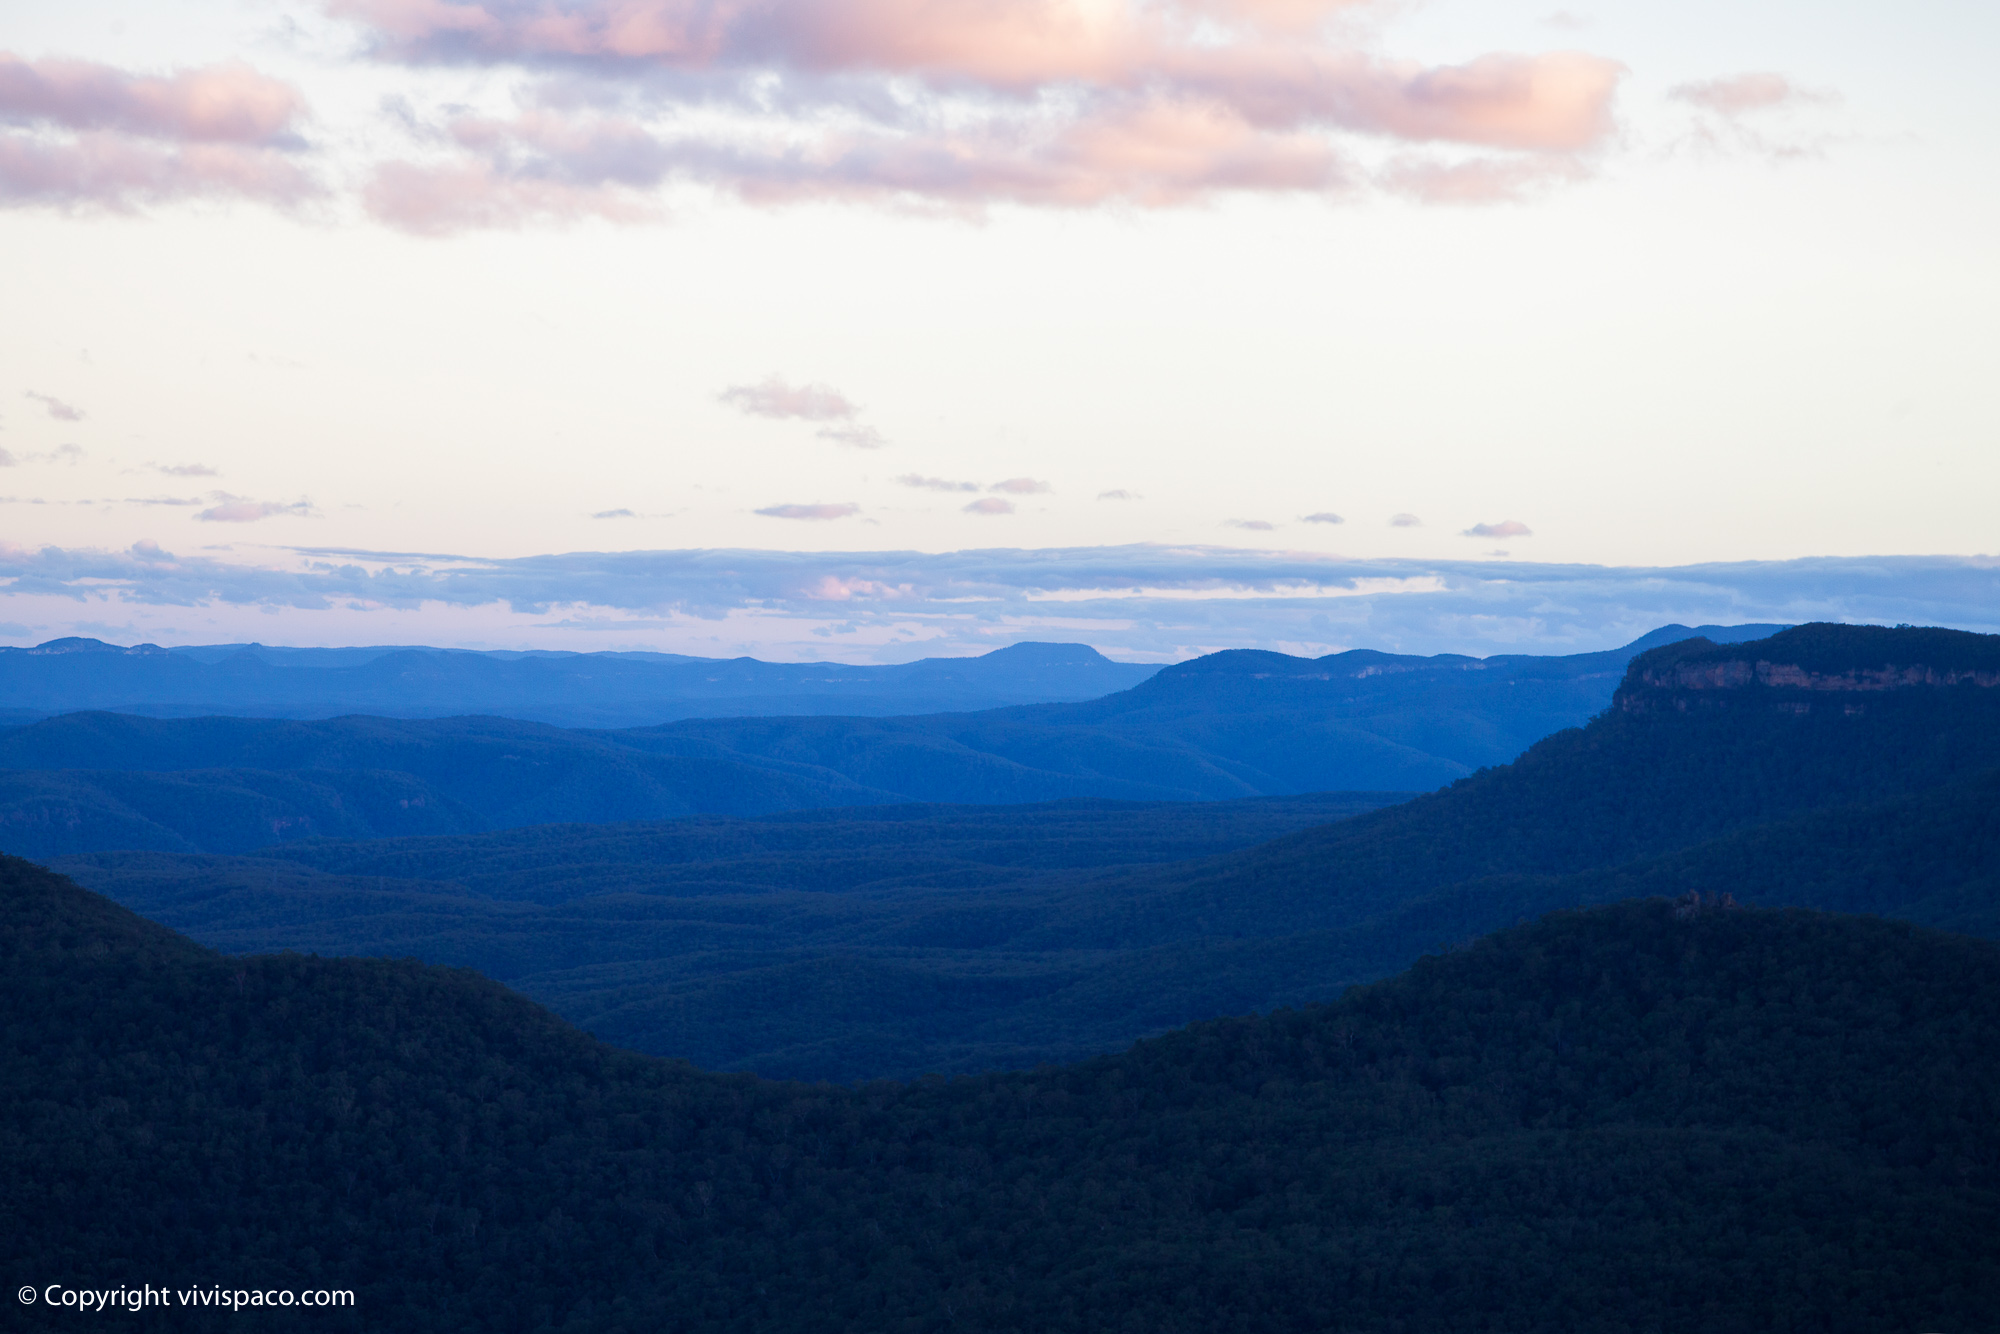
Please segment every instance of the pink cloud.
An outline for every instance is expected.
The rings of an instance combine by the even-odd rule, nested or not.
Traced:
[[[535,220],[565,221],[594,216],[617,222],[652,221],[660,216],[658,209],[636,191],[603,183],[581,186],[506,171],[491,162],[465,161],[443,166],[393,162],[378,166],[362,190],[363,207],[380,221],[419,235],[440,236],[466,230],[514,228]]]
[[[755,513],[762,516],[794,520],[823,521],[849,517],[859,512],[859,505],[851,503],[818,503],[814,504],[783,504],[757,509]]]
[[[996,497],[985,497],[974,501],[963,507],[963,511],[967,513],[986,516],[993,516],[1015,513],[1015,505],[1010,501]]]
[[[167,77],[138,75],[106,65],[74,60],[28,61],[0,51],[0,117],[13,121],[42,122],[74,130],[107,130],[179,142],[219,142],[252,145],[282,145],[294,141],[306,110],[302,96],[291,86],[236,63],[182,71]]]
[[[1727,116],[1832,100],[1828,93],[1802,89],[1782,75],[1771,72],[1753,72],[1682,84],[1668,90],[1669,97]]]
[[[1747,153],[1776,163],[1819,156],[1832,140],[1830,135],[1805,128],[1794,117],[1776,116],[1777,135],[1767,113],[1792,111],[1839,100],[1833,92],[1803,88],[1782,75],[1770,72],[1754,72],[1679,85],[1669,90],[1668,96],[1703,111],[1683,142],[1702,152]]]
[[[1462,536],[1501,539],[1532,536],[1532,530],[1525,524],[1517,520],[1509,519],[1496,524],[1478,523],[1462,532]]]
[[[1268,521],[1256,519],[1232,519],[1224,521],[1224,525],[1245,530],[1266,532],[1275,530],[1275,525]]]
[[[816,0],[582,0],[331,0],[330,10],[369,25],[383,54],[408,61],[587,62],[609,71],[655,69],[915,76],[938,86],[1021,92],[1056,87],[1126,91],[1175,84],[1195,93],[1221,94],[1262,120],[1331,117],[1382,133],[1524,147],[1577,148],[1607,130],[1608,99],[1623,67],[1585,53],[1487,56],[1459,66],[1387,65],[1361,60],[1316,38],[1312,30],[1346,4],[1324,0],[1192,0],[1146,8],[1079,0],[849,0],[835,7]],[[1214,19],[1239,40],[1213,40]]]
[[[1391,162],[1377,175],[1378,184],[1392,193],[1432,205],[1481,205],[1514,202],[1533,196],[1557,184],[1573,182],[1589,174],[1586,165],[1576,159],[1559,155],[1521,155],[1501,157],[1480,157],[1454,162],[1440,162],[1426,158],[1404,157]]]
[[[1002,202],[1051,207],[1087,207],[1120,200],[1153,207],[1179,205],[1229,191],[1326,192],[1346,188],[1351,178],[1336,152],[1318,135],[1265,132],[1222,104],[1177,104],[1154,101],[1112,106],[1053,128],[1038,123],[913,132],[889,129],[825,131],[809,142],[721,143],[651,136],[634,121],[622,121],[615,137],[625,152],[613,160],[571,148],[612,135],[555,132],[559,117],[544,110],[509,123],[482,121],[479,135],[454,136],[486,155],[484,160],[442,168],[397,161],[380,167],[364,193],[367,207],[379,220],[414,232],[438,234],[471,227],[517,226],[528,220],[598,216],[621,221],[651,216],[642,191],[675,178],[710,184],[766,205],[823,199],[910,200],[971,209]]]
[[[248,523],[279,515],[314,516],[318,513],[313,505],[304,501],[288,504],[276,502],[261,502],[232,498],[194,515],[197,520],[207,522]]]
[[[1330,511],[1323,511],[1303,516],[1301,522],[1332,525],[1344,524],[1345,520],[1341,515]]]
[[[44,143],[19,135],[0,134],[0,203],[75,205],[94,204],[114,209],[189,197],[234,195],[276,204],[293,204],[321,193],[320,188],[299,166],[273,152],[225,145],[192,145],[170,148],[116,136],[81,135],[66,142]]]
[[[466,157],[453,165],[389,164],[376,175],[367,199],[377,218],[416,231],[515,224],[532,217],[635,216],[645,193],[672,178],[712,184],[758,202],[835,198],[905,199],[971,210],[993,203],[1082,208],[1119,200],[1151,207],[1179,205],[1230,192],[1339,194],[1357,181],[1329,133],[1341,130],[1408,142],[1442,142],[1573,159],[1607,142],[1622,65],[1588,53],[1492,54],[1449,67],[1384,61],[1339,46],[1324,23],[1341,0],[1194,0],[1140,7],[1072,0],[735,0],[524,0],[333,0],[333,10],[367,24],[381,54],[397,59],[566,67],[568,81],[632,78],[620,115],[579,109],[605,100],[558,95],[554,82],[513,119],[459,118],[442,132]],[[739,80],[746,106],[773,106],[765,134],[661,130],[676,95],[639,77],[663,69]]]
[[[760,384],[731,386],[718,395],[722,401],[752,415],[783,419],[793,418],[811,421],[833,421],[851,419],[858,414],[859,408],[837,390],[822,384],[791,385],[780,377],[772,376]]]
[[[949,492],[978,492],[981,488],[977,482],[958,482],[912,473],[899,476],[894,479],[899,484],[915,488]]]
[[[856,420],[861,409],[838,390],[822,384],[792,385],[776,375],[759,384],[731,386],[717,397],[748,414],[778,419],[794,419],[830,423],[814,433],[819,437],[850,448],[877,449],[888,443],[875,427]]]
[[[1576,152],[1596,145],[1612,131],[1611,100],[1624,69],[1618,63],[1584,53],[1561,52],[1535,56],[1493,53],[1462,65],[1425,69],[1410,65],[1383,67],[1355,84],[1359,125],[1397,138],[1444,141],[1521,150]]]
[[[63,60],[30,61],[0,52],[0,123],[16,127],[0,133],[0,202],[129,207],[139,203],[203,195],[234,195],[289,204],[319,193],[319,187],[295,161],[306,104],[294,88],[235,63],[162,76],[141,75],[90,62]]]
[[[991,491],[1017,495],[1043,494],[1052,492],[1054,487],[1048,482],[1026,477],[1017,477],[994,483],[986,489]]]
[[[846,601],[859,598],[894,600],[918,596],[918,589],[911,583],[891,584],[861,578],[826,575],[815,583],[802,590],[807,598],[822,601]]]

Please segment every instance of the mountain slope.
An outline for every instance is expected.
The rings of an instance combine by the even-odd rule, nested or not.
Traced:
[[[1260,651],[1228,650],[1171,666],[1131,689],[1091,701],[921,718],[699,720],[619,733],[621,743],[666,753],[759,762],[778,760],[829,767],[854,781],[931,800],[982,802],[1090,795],[1138,799],[1209,799],[1328,790],[1419,790],[1439,786],[1483,766],[1507,762],[1549,732],[1581,723],[1607,706],[1629,660],[1644,647],[1699,633],[1672,625],[1616,651],[1571,656],[1413,657],[1359,650],[1310,659]],[[1704,627],[1723,640],[1759,638],[1778,626]],[[1050,791],[1051,776],[1093,784],[1088,791]]]
[[[334,1329],[1086,1330],[1353,1329],[1768,1331],[1984,1328],[2000,1310],[2000,948],[1872,920],[1628,905],[1512,931],[1324,1007],[1204,1025],[1080,1065],[977,1079],[844,1089],[718,1077],[605,1049],[481,978],[401,962],[212,956],[12,858],[0,864],[0,1079],[0,1250],[14,1272],[120,1283],[354,1290],[356,1304],[313,1316]],[[258,1327],[258,1313],[153,1312],[166,1327]],[[71,1323],[39,1304],[20,1312],[30,1329]]]
[[[1983,655],[2000,638],[1947,631],[1897,632],[1868,627],[1808,626],[1736,648],[1669,646],[1635,659],[1612,709],[1589,725],[1547,737],[1516,760],[1405,804],[1324,829],[1306,831],[1216,863],[1134,884],[1130,899],[1063,923],[1072,944],[1101,946],[1165,940],[1189,919],[1222,936],[1343,925],[1453,883],[1499,874],[1560,875],[1616,865],[1807,811],[1891,799],[2000,768],[2000,690],[1967,682],[1856,692],[1757,683],[1663,691],[1647,677],[1688,652],[1716,652],[1729,662],[1790,664],[1802,650],[1874,669],[1880,635],[1898,636],[1902,670],[1921,670],[1939,635],[1954,654]]]

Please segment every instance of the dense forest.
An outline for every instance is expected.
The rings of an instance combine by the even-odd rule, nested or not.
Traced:
[[[80,881],[218,948],[407,956],[481,969],[619,1046],[775,1076],[841,1079],[1021,1067],[1102,1052],[1191,1021],[1333,998],[1346,985],[1392,974],[1426,953],[1555,909],[1693,889],[1763,903],[1877,912],[1973,933],[2000,935],[2000,842],[1991,813],[2000,765],[2000,691],[1969,683],[1846,696],[1752,685],[1730,693],[1739,708],[1615,709],[1437,793],[1372,811],[1365,795],[1149,806],[911,807],[385,840],[307,842],[245,858],[108,853],[60,861]],[[1631,678],[1687,652],[1789,657],[1788,645],[1824,655],[1841,634],[1811,628],[1732,650],[1697,644],[1641,656]],[[1900,643],[1905,664],[1938,654],[1932,639],[1857,634],[1843,671]],[[1985,651],[1947,638],[1944,655]]]
[[[1974,1331],[2000,1316],[2000,946],[1877,920],[1649,899],[1515,928],[1324,1005],[1199,1025],[1081,1064],[1018,1073],[842,1088],[717,1075],[606,1048],[479,976],[404,962],[214,955],[28,863],[1,861],[0,1247],[17,1282],[353,1289],[355,1307],[312,1314],[317,1328],[451,1330],[1247,1330]],[[260,1328],[307,1317],[172,1311],[145,1316],[152,1327]],[[19,1327],[55,1329],[99,1319],[31,1306]]]

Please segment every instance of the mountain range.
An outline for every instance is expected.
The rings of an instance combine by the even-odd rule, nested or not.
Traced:
[[[1349,984],[1391,974],[1422,955],[1545,912],[1648,894],[1732,894],[1741,902],[1874,912],[1985,935],[2000,928],[2000,636],[1811,625],[1748,644],[1678,641],[1635,658],[1609,711],[1540,741],[1519,758],[1406,802],[1365,794],[1176,805],[1063,804],[990,808],[881,808],[602,827],[559,826],[438,838],[307,842],[241,858],[129,852],[78,855],[55,863],[78,880],[218,947],[408,956],[480,968],[619,1045],[763,1074],[840,1079],[1015,1067],[1107,1051],[1191,1021],[1331,999]]]
[[[1215,801],[876,807],[281,845],[250,856],[102,851],[63,864],[227,947],[212,950],[45,867],[0,855],[0,1258],[23,1286],[13,1323],[30,1331],[74,1328],[82,1290],[122,1320],[143,1291],[148,1328],[515,1331],[1260,1331],[1727,1334],[1990,1329],[2000,1311],[2000,943],[2000,856],[2000,636],[1812,625],[1741,645],[1679,640],[1634,657],[1606,711],[1437,791],[1384,806],[1380,794],[1314,794]],[[360,954],[452,954],[523,976],[605,1037],[821,1081],[791,1083],[618,1049],[472,969]],[[295,943],[351,956],[240,952]]]
[[[486,714],[574,727],[627,727],[690,717],[784,714],[874,715],[974,710],[1015,704],[1088,699],[1130,687],[1152,675],[1157,665],[1114,662],[1087,645],[1022,642],[973,657],[923,659],[903,664],[780,663],[641,652],[482,651],[426,647],[292,648],[242,644],[164,648],[149,643],[126,647],[77,636],[26,648],[0,648],[0,718],[16,723],[64,712],[102,710],[161,717],[220,716],[323,718],[352,714],[415,718]]]
[[[506,718],[390,719],[148,718],[125,713],[70,713],[0,732],[0,847],[37,858],[119,848],[234,853],[304,838],[458,834],[552,822],[614,822],[708,813],[742,815],[867,804],[1040,802],[1081,798],[1190,801],[1342,790],[1421,791],[1511,759],[1542,736],[1601,712],[1634,654],[1696,633],[1675,625],[1613,652],[1555,657],[1408,657],[1359,650],[1315,659],[1248,651],[1222,652],[1163,669],[1134,687],[1086,701],[891,718],[783,717],[688,720],[649,728],[582,730]],[[1770,627],[1710,628],[1720,640],[1755,638]],[[47,660],[97,662],[96,651]]]

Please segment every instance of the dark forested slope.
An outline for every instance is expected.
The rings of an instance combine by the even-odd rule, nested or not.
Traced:
[[[1638,903],[1522,927],[1321,1007],[1201,1025],[1085,1064],[1020,1074],[846,1089],[720,1077],[607,1049],[479,977],[396,962],[212,955],[22,862],[0,861],[0,1253],[20,1283],[353,1289],[355,1307],[312,1314],[318,1328],[410,1330],[1323,1330],[1976,1331],[2000,1316],[2000,948],[1879,921]],[[151,1313],[149,1327],[295,1327],[302,1315]],[[16,1312],[23,1327],[69,1328],[79,1320],[36,1304]]]
[[[1186,874],[1178,885],[1156,879],[1134,890],[1149,906],[1141,915],[1119,908],[1081,938],[1091,943],[1144,939],[1161,925],[1198,914],[1222,935],[1352,921],[1437,886],[1503,873],[1557,875],[1618,864],[1811,810],[1873,802],[1920,792],[2000,766],[2000,690],[1968,678],[1933,684],[1924,675],[1927,656],[1988,654],[2000,636],[1809,625],[1739,647],[1675,644],[1635,658],[1610,710],[1587,726],[1550,735],[1509,765],[1483,772],[1402,805],[1323,829],[1306,831]],[[1843,688],[1761,680],[1807,651],[1844,671],[1877,670],[1886,650],[1911,679],[1895,688]],[[1746,665],[1719,683],[1659,685],[1653,677],[1694,652]]]

